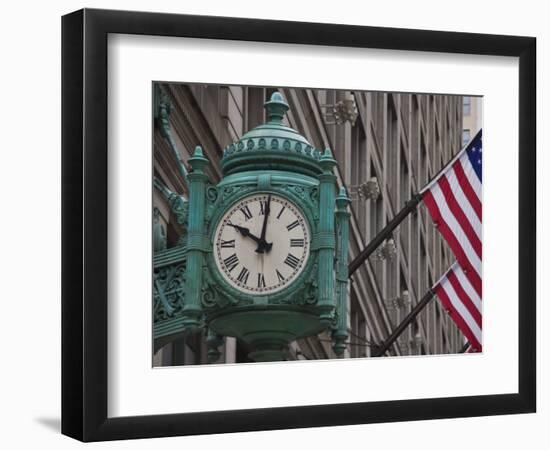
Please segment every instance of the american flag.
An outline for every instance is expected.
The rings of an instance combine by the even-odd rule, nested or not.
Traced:
[[[452,269],[452,273],[456,274],[461,271],[462,276],[456,279],[467,281],[476,297],[470,299],[470,303],[477,304],[478,299],[480,304],[482,296],[482,134],[481,129],[471,142],[460,152],[453,159],[443,171],[421,191],[423,200],[429,211],[434,223],[450,246],[458,262],[457,266]],[[466,317],[458,317],[461,310],[456,308],[454,316],[459,327],[468,337],[475,338],[472,328],[465,327]],[[479,321],[476,322],[481,333],[481,308],[478,309]],[[481,342],[480,334],[476,339],[480,350]],[[463,285],[462,292],[468,293],[467,287]],[[477,316],[469,309],[473,319]],[[446,284],[445,277],[440,283]],[[442,296],[438,294],[439,298],[443,301]]]
[[[470,343],[471,348],[475,351],[481,351],[482,335],[482,310],[481,299],[457,262],[451,267],[432,289],[439,299],[447,312]]]

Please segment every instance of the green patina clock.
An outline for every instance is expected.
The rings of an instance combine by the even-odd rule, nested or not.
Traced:
[[[234,336],[248,344],[253,349],[249,356],[257,361],[285,360],[288,344],[296,339],[317,334],[325,330],[332,332],[335,353],[342,354],[347,333],[347,303],[348,199],[343,188],[338,193],[334,168],[336,164],[329,149],[322,151],[315,148],[298,132],[282,123],[288,106],[277,91],[265,105],[268,118],[267,122],[246,133],[236,142],[225,148],[221,163],[223,178],[216,186],[209,181],[203,170],[208,163],[199,146],[189,162],[192,169],[187,178],[189,197],[182,222],[186,228],[184,281],[181,285],[181,310],[173,314],[174,326],[157,326],[172,333],[178,328],[191,330],[204,326],[208,327],[212,360],[217,356],[215,347],[221,343],[223,336]]]
[[[216,265],[226,282],[241,292],[256,294],[274,293],[284,289],[293,283],[305,268],[310,252],[310,225],[298,206],[291,201],[279,195],[264,193],[250,195],[232,205],[224,214],[215,229],[213,243],[213,252]]]

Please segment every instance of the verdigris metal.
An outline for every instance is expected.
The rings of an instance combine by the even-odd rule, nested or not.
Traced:
[[[201,325],[203,311],[201,302],[202,292],[202,274],[205,254],[210,251],[210,244],[206,241],[205,228],[205,206],[206,186],[208,179],[204,171],[209,161],[203,156],[202,148],[198,145],[189,161],[192,171],[188,176],[189,198],[189,209],[187,235],[187,262],[186,271],[185,302],[183,310],[184,327],[193,330]]]
[[[332,332],[333,348],[334,352],[338,355],[342,355],[346,347],[345,343],[348,337],[348,313],[347,309],[348,297],[348,267],[349,221],[350,215],[348,208],[350,201],[344,187],[342,187],[336,200],[336,231],[337,235],[336,268],[336,315]]]
[[[172,249],[164,250],[160,246],[155,255],[155,339],[162,344],[187,332],[207,327],[208,361],[213,362],[218,359],[224,336],[232,336],[247,343],[252,349],[249,357],[256,361],[286,360],[289,342],[327,330],[332,332],[335,353],[342,355],[347,337],[347,265],[349,214],[347,210],[349,200],[343,190],[336,199],[337,186],[334,171],[336,163],[329,148],[322,152],[314,147],[300,134],[282,123],[288,106],[277,91],[265,105],[268,117],[267,122],[246,133],[236,142],[226,147],[221,163],[223,178],[216,186],[210,182],[204,171],[208,162],[199,146],[188,162],[192,169],[185,175],[189,191],[188,201],[157,183],[180,223],[186,227],[186,239],[180,243],[182,252],[171,254]],[[219,272],[213,257],[214,234],[219,221],[227,209],[246,196],[259,193],[275,194],[286,198],[299,208],[307,221],[311,232],[310,256],[304,269],[298,277],[284,289],[275,293],[247,294],[232,287]],[[178,276],[179,284],[174,282],[173,276]]]

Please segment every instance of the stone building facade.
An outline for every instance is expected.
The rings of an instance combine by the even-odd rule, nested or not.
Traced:
[[[210,162],[209,175],[214,182],[221,178],[220,162],[223,148],[235,141],[246,131],[264,122],[264,103],[275,89],[282,94],[291,107],[285,121],[318,148],[331,148],[338,163],[338,183],[347,187],[351,195],[350,259],[354,258],[419,189],[423,187],[462,147],[463,100],[461,96],[287,88],[246,87],[192,84],[159,84],[172,105],[169,117],[173,138],[185,162],[196,145],[201,145]],[[344,357],[368,357],[453,262],[452,254],[434,226],[422,203],[393,233],[393,239],[388,239],[350,279],[349,340]],[[456,353],[463,347],[464,338],[435,298],[401,336],[387,354],[408,355]],[[206,335],[194,334],[166,344],[153,356],[153,365],[158,366],[207,363]],[[171,149],[156,126],[153,140],[154,152],[154,175],[172,191],[186,195],[185,188]],[[290,359],[323,359],[337,357],[331,350],[329,335],[321,335],[300,340],[292,345]],[[165,231],[168,247],[176,243],[183,230],[176,222],[164,197],[155,189],[153,200],[159,222]],[[246,349],[232,338],[226,338],[220,363],[248,362]],[[355,113],[346,120],[334,115],[335,106],[351,102]]]
[[[477,133],[482,128],[483,108],[483,98],[479,96],[463,96],[463,135],[462,142],[463,146],[468,144],[468,143]]]

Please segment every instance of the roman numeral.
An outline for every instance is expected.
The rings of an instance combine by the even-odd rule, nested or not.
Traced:
[[[238,281],[244,284],[246,284],[249,276],[249,272],[247,268],[245,267],[243,267],[237,278]]]
[[[266,212],[267,202],[266,200],[260,200],[260,210],[259,215],[265,215]]]
[[[259,273],[258,272],[257,287],[260,288],[264,288],[266,287],[265,278],[263,274]]]
[[[221,243],[221,248],[235,248],[235,240],[222,240]]]
[[[287,230],[290,231],[299,225],[299,221],[297,220],[291,223],[292,224],[287,225]]]
[[[282,207],[278,215],[277,214],[277,218],[278,220],[281,216],[283,212],[286,208],[287,207],[283,206]]]
[[[276,271],[277,277],[279,282],[284,282],[285,280],[285,279],[281,273],[277,270]]]
[[[238,256],[237,258],[236,254],[234,254],[224,259],[224,264],[229,272],[231,272],[239,263]]]
[[[288,254],[286,259],[285,259],[284,263],[291,267],[291,268],[296,269],[300,261],[298,258],[291,254]]]
[[[243,214],[245,216],[245,220],[248,220],[252,218],[252,214],[250,211],[250,210],[246,204],[245,206],[241,207],[240,210]]]
[[[290,247],[304,247],[305,243],[304,239],[290,239]]]

